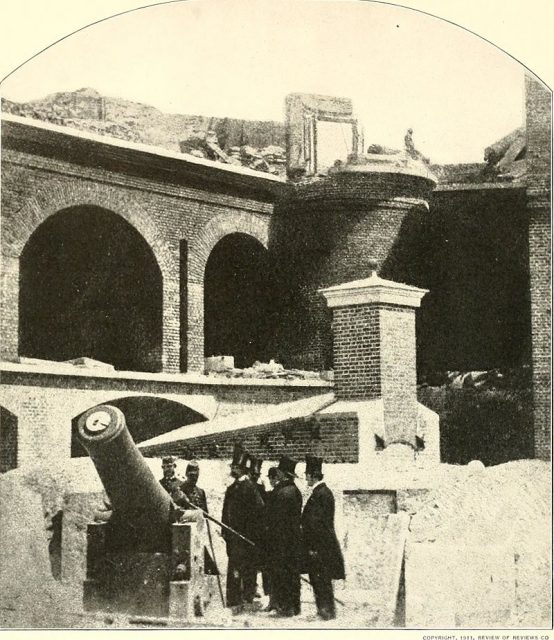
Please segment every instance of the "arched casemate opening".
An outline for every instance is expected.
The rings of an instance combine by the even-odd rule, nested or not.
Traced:
[[[162,348],[162,276],[152,250],[139,232],[123,218],[109,211],[93,206],[77,206],[60,211],[46,219],[34,232],[23,250],[20,268],[19,355],[62,361],[83,356],[109,363],[119,370],[160,371]]]
[[[250,366],[257,360],[267,361],[274,356],[273,345],[276,321],[276,308],[274,292],[274,279],[267,251],[257,239],[242,233],[232,233],[221,239],[214,247],[207,261],[204,283],[204,356],[223,355],[234,356],[235,366],[242,368]]]
[[[161,397],[149,396],[129,396],[111,400],[103,403],[117,407],[123,412],[128,429],[135,443],[143,442],[161,434],[186,425],[205,421],[206,417],[187,406],[178,402]],[[84,411],[72,419],[71,457],[82,457],[88,455],[77,439],[77,424]]]

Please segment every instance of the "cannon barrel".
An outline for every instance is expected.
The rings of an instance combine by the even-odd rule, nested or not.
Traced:
[[[124,415],[118,408],[108,405],[100,405],[86,411],[79,419],[77,433],[78,440],[90,455],[113,508],[113,514],[110,520],[111,542],[110,546],[114,548],[119,546],[140,551],[165,551],[169,543],[168,532],[171,518],[172,502],[170,497],[154,476],[134,442],[127,428]]]

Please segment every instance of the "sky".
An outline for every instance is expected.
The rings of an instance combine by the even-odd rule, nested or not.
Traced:
[[[43,97],[49,93],[92,87],[104,95],[148,103],[166,112],[284,121],[284,97],[294,91],[351,97],[355,112],[363,126],[366,142],[401,148],[406,130],[413,127],[415,146],[434,162],[482,162],[484,148],[524,123],[524,68],[501,50],[458,26],[406,8],[376,2],[307,0],[193,0],[151,6],[106,20],[75,33],[38,55],[4,80],[0,91],[5,98],[22,101]]]

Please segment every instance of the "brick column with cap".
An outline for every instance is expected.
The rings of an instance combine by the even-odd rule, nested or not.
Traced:
[[[416,386],[416,364],[415,309],[419,307],[426,290],[382,279],[374,270],[369,278],[363,279],[320,290],[333,312],[333,360],[335,380],[335,393],[337,400],[368,400],[382,398],[384,415],[385,445],[403,443],[415,446],[418,410]]]

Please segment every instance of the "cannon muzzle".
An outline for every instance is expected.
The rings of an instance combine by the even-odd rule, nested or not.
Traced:
[[[156,479],[135,444],[127,428],[124,415],[118,408],[108,405],[100,405],[85,412],[78,421],[78,440],[88,452],[95,466],[113,508],[113,514],[110,520],[110,543],[113,548],[122,547],[139,551],[165,551],[169,543],[168,534],[172,505],[170,497]]]

